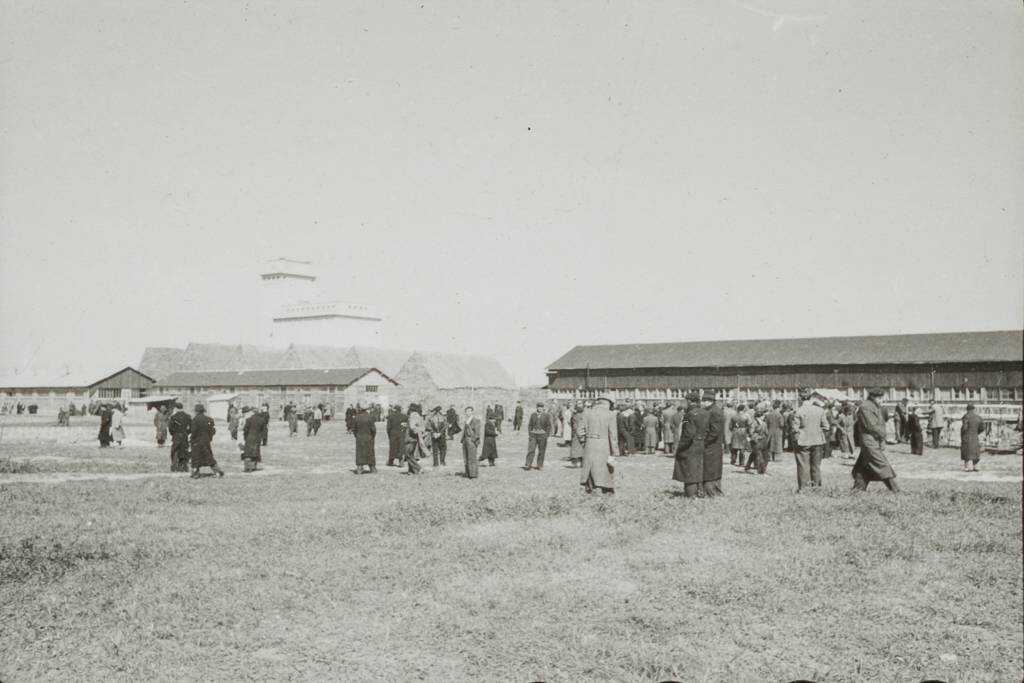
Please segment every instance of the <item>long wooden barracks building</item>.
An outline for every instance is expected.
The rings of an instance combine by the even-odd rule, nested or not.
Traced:
[[[867,388],[886,388],[888,401],[926,402],[933,398],[941,402],[1018,403],[1024,399],[1022,375],[1022,330],[1004,331],[790,339],[577,346],[547,367],[548,387],[554,398],[591,398],[604,395],[617,399],[660,400],[682,398],[689,389],[710,389],[720,397],[742,400],[773,399],[796,400],[799,387],[837,390],[852,399],[866,398]]]

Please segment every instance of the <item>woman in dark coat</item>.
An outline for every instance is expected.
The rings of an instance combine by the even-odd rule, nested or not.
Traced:
[[[356,474],[364,474],[364,467],[368,467],[368,473],[376,473],[375,458],[375,442],[376,428],[373,416],[363,406],[357,406],[355,415],[353,419],[353,429],[356,441]]]
[[[494,461],[498,458],[498,454],[496,444],[497,429],[495,419],[485,421],[481,455],[479,461],[487,460],[491,466],[494,466]]]
[[[909,437],[911,448],[911,453],[915,455],[923,455],[924,441],[923,428],[916,407],[911,407],[907,417],[906,428],[909,433]]]
[[[583,411],[583,407],[577,403],[570,421],[570,432],[571,436],[570,447],[570,461],[573,467],[581,467],[586,445],[586,435],[582,433]]]
[[[112,412],[109,406],[103,404],[100,410],[100,424],[98,436],[100,447],[108,447],[113,440],[111,434]]]
[[[190,452],[193,470],[191,478],[200,478],[200,468],[207,465],[220,476],[224,476],[224,472],[219,468],[212,452],[212,439],[216,431],[213,419],[205,415],[204,405],[196,404],[190,430]]]
[[[262,420],[259,413],[254,413],[251,408],[245,407],[243,411],[243,444],[239,444],[242,450],[242,458],[244,465],[244,472],[252,472],[258,469],[257,465],[261,460],[262,426]]]

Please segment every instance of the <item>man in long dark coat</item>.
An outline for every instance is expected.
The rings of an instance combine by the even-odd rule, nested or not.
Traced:
[[[985,429],[984,420],[976,413],[974,404],[967,404],[966,413],[962,418],[961,431],[961,458],[964,471],[977,471],[977,464],[980,458],[980,452],[981,448],[979,436]]]
[[[707,413],[707,428],[704,441],[702,490],[705,497],[723,496],[721,484],[724,451],[722,434],[724,430],[725,418],[724,410],[721,404],[717,402],[712,393],[706,393],[701,401]]]
[[[252,472],[258,470],[258,463],[261,462],[262,424],[261,414],[246,406],[243,410],[243,441],[241,458],[244,464],[243,472]]]
[[[778,399],[772,402],[772,407],[765,417],[765,422],[768,434],[768,450],[772,461],[776,460],[778,456],[782,454],[784,437],[785,420],[780,409],[781,403]]]
[[[505,410],[503,405],[497,402],[494,409],[494,420],[495,428],[498,433],[501,433],[505,415]]]
[[[368,473],[376,473],[375,458],[375,444],[376,426],[372,415],[363,406],[357,406],[353,424],[356,443],[356,474],[364,474],[364,468],[368,467]]]
[[[200,478],[200,467],[209,466],[218,476],[223,477],[224,473],[217,463],[212,452],[212,438],[216,432],[213,419],[206,415],[204,406],[197,403],[194,410],[195,414],[191,422],[189,438],[190,438],[190,452],[193,470],[191,478]]]
[[[521,401],[517,401],[517,403],[514,411],[513,424],[513,431],[520,431],[524,417],[524,410]]]
[[[688,404],[681,424],[680,435],[676,447],[673,479],[684,483],[684,496],[689,497],[702,497],[704,477],[704,452],[709,416],[709,412],[700,407],[700,393],[691,391],[687,396]]]
[[[268,444],[270,417],[269,404],[263,404],[260,409],[261,427],[261,442],[262,446],[267,446]]]
[[[402,443],[405,427],[405,417],[400,406],[396,405],[391,407],[386,422],[386,428],[389,441],[389,450],[387,466],[399,466],[403,459],[402,452]]]
[[[101,448],[108,447],[113,440],[111,434],[111,426],[113,417],[113,413],[109,406],[102,404],[100,412],[100,424],[98,438]]]
[[[173,412],[168,422],[168,426],[172,440],[170,453],[171,467],[171,472],[187,472],[189,457],[189,434],[191,427],[191,416],[184,412],[180,403],[175,403]]]
[[[908,417],[908,399],[905,398],[895,406],[896,421],[895,422],[897,442],[902,442],[907,440],[909,436],[909,431],[907,427]]]
[[[644,412],[642,404],[638,403],[631,412],[629,416],[629,433],[633,452],[638,453],[642,453],[644,446]]]
[[[885,421],[880,403],[881,398],[886,392],[881,389],[871,389],[867,400],[862,403],[858,411],[856,420],[860,436],[861,448],[859,456],[853,467],[854,490],[864,491],[870,481],[882,481],[890,491],[895,493],[899,491],[896,481],[896,475],[884,453],[886,441]]]

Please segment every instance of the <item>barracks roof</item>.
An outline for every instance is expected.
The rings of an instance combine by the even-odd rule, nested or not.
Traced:
[[[385,374],[374,368],[336,368],[330,369],[251,370],[229,371],[178,372],[170,375],[159,383],[159,387],[264,387],[287,386],[349,386],[369,373],[376,372],[393,384],[398,384]]]
[[[903,364],[993,362],[1021,362],[1024,333],[1019,330],[1004,331],[809,338],[764,340],[741,340],[612,345],[577,346],[547,367],[551,371],[567,370],[637,368],[683,368]]]

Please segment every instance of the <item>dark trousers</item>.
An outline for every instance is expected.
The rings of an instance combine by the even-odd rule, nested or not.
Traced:
[[[431,447],[433,459],[433,466],[438,466],[438,464],[444,466],[446,463],[447,438],[443,435],[436,438],[432,438],[432,443]]]
[[[863,474],[859,473],[855,470],[853,473],[854,484],[853,485],[854,490],[862,491],[866,491],[869,481],[864,478]],[[895,493],[899,491],[895,478],[895,477],[887,479],[883,479],[882,482],[889,490]]]
[[[238,427],[237,423],[232,427],[229,426],[229,432],[231,440],[237,440]]]
[[[171,467],[171,471],[188,471],[189,467],[189,450],[187,437],[176,438],[172,435],[172,441],[170,453]]]
[[[703,497],[704,495],[703,483],[684,483],[684,497]]]
[[[702,483],[702,491],[704,497],[715,497],[725,495],[721,487],[721,479],[711,481],[706,481]]]
[[[760,474],[765,474],[767,467],[767,460],[763,450],[757,447],[752,448],[745,464],[745,470],[754,469]]]
[[[536,453],[537,468],[543,467],[548,438],[546,434],[530,434],[529,437],[528,451],[526,459],[526,467],[529,468],[533,466],[534,458]]]
[[[812,446],[801,446],[797,445],[794,453],[797,471],[798,491],[806,486],[821,487],[820,465],[822,452],[822,446],[818,445]]]
[[[388,467],[394,465],[396,461],[401,462],[401,454],[402,436],[401,431],[389,434],[389,451],[387,463]]]
[[[940,437],[942,429],[941,427],[937,428],[930,428],[932,439],[932,447],[936,449],[940,447]]]

